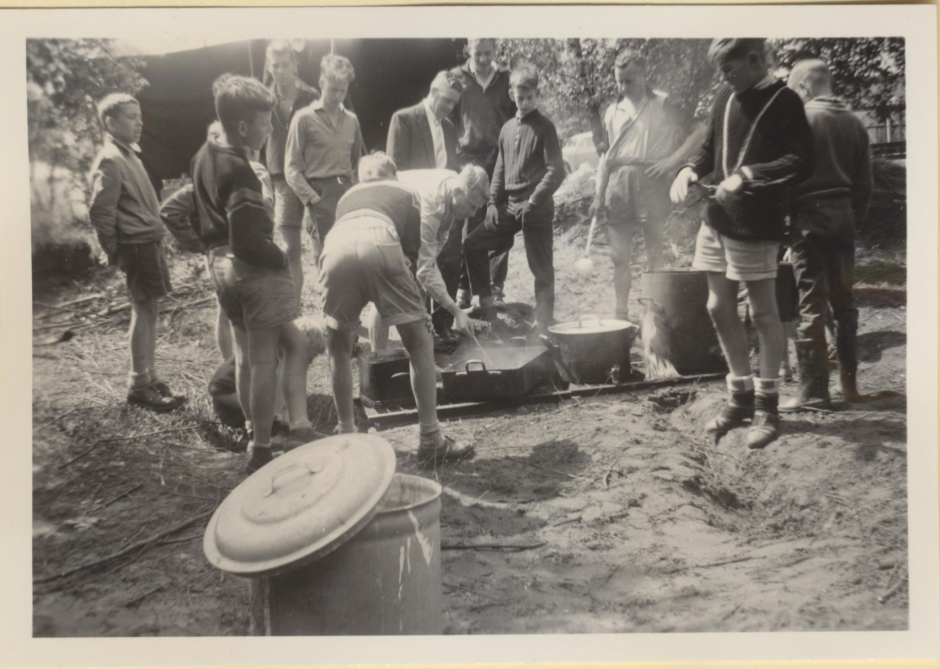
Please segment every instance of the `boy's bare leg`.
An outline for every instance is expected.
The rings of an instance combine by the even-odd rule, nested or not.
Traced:
[[[253,330],[247,333],[248,347],[251,374],[250,405],[254,437],[253,441],[256,446],[269,446],[277,385],[277,348],[279,332],[277,328]]]
[[[291,427],[300,426],[311,426],[307,414],[306,399],[306,383],[308,362],[307,357],[307,339],[294,322],[287,322],[280,327],[280,338],[282,355],[280,364],[281,386]]]
[[[614,265],[614,283],[616,304],[615,311],[615,317],[624,319],[628,318],[628,300],[632,285],[631,268],[634,232],[635,225],[609,224],[608,229],[611,251],[611,259]]]
[[[389,327],[385,325],[382,318],[374,304],[373,304],[367,318],[367,324],[372,351],[381,351],[388,348],[389,334]]]
[[[439,429],[436,407],[437,396],[436,381],[436,371],[433,355],[433,338],[427,321],[420,321],[396,326],[410,358],[411,383],[417,407],[419,422],[424,433]]]
[[[133,387],[141,387],[150,383],[150,370],[153,366],[155,343],[155,338],[157,303],[156,298],[133,302],[128,335],[131,358],[132,382]]]
[[[350,365],[350,358],[354,344],[356,332],[352,331],[337,330],[327,328],[326,346],[329,358],[333,396],[339,420],[339,433],[346,433],[355,432],[355,423],[352,390],[353,390],[352,373]]]
[[[217,318],[215,328],[215,335],[217,346],[223,359],[226,360],[232,356],[234,351],[232,328],[228,319],[220,305],[217,308]]]
[[[738,282],[727,279],[724,275],[717,272],[707,272],[709,291],[707,308],[718,335],[719,341],[731,372],[736,377],[746,377],[751,375],[748,341],[745,330],[737,311]]]
[[[234,350],[236,361],[236,390],[242,410],[248,423],[252,421],[250,398],[251,381],[252,379],[248,343],[248,336],[246,331],[232,326]]]
[[[758,334],[760,346],[759,363],[760,379],[774,379],[779,377],[780,366],[786,344],[785,334],[779,316],[776,299],[775,279],[762,280],[746,282],[749,303],[751,308],[752,319]]]
[[[302,260],[302,227],[295,227],[281,226],[280,231],[286,245],[286,252],[288,257],[290,270],[298,301],[300,301],[304,282],[304,274]]]
[[[652,221],[646,220],[642,226],[644,239],[644,243],[647,255],[647,267],[648,271],[657,271],[662,267],[663,247],[663,231],[664,221]]]

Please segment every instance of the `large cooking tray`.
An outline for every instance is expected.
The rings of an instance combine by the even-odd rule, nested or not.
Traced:
[[[466,357],[444,369],[441,373],[444,397],[451,402],[468,401],[512,400],[520,398],[551,378],[553,369],[551,356],[547,348],[542,346],[526,346],[472,351]]]
[[[360,385],[359,394],[364,405],[370,407],[405,407],[414,405],[414,399],[411,387],[409,370],[410,362],[407,352],[403,349],[389,349],[378,352],[368,351],[359,354],[358,359]]]

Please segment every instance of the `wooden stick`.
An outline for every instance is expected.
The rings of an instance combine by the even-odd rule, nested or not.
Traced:
[[[441,550],[483,549],[502,549],[525,550],[538,548],[545,545],[547,542],[539,542],[526,544],[514,543],[501,543],[497,542],[483,543],[441,543]]]
[[[59,573],[35,579],[33,583],[42,583],[65,577],[83,570],[98,566],[119,558],[138,549],[146,547],[164,537],[172,534],[212,515],[215,511],[214,509],[188,519],[152,537],[137,542],[104,557],[83,563]]]
[[[124,603],[125,607],[129,607],[136,603],[161,590],[165,587],[163,584],[160,584],[143,593],[132,598]]]
[[[100,293],[91,295],[59,304],[58,307],[62,308],[78,304],[82,304],[90,301],[104,297],[104,294]]]
[[[48,309],[59,312],[72,313],[76,313],[83,314],[84,312],[78,309],[57,306],[37,301],[33,301],[33,304],[39,306],[43,308]]]
[[[144,485],[139,483],[134,486],[126,491],[120,494],[109,501],[105,503],[96,509],[96,511],[101,510],[120,500],[134,492],[138,489]]]
[[[740,557],[742,558],[737,558],[710,563],[695,565],[683,566],[668,570],[666,570],[662,573],[669,574],[685,570],[707,568],[726,565],[756,559],[753,557]]]

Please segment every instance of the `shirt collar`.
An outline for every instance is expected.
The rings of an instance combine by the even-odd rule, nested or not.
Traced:
[[[489,87],[492,83],[498,71],[498,69],[495,63],[493,65],[489,76],[484,82],[480,82],[475,63],[471,58],[469,61],[469,68],[474,77],[484,90]]]
[[[141,147],[136,143],[126,143],[118,139],[109,133],[107,133],[106,138],[121,148],[136,153],[141,153]]]
[[[774,84],[777,80],[772,74],[768,73],[762,80],[756,83],[753,87],[754,90],[759,90],[764,89]]]
[[[321,97],[314,101],[310,106],[314,110],[320,110],[324,109],[323,97]],[[339,106],[342,112],[346,112],[345,106],[341,102]]]
[[[517,110],[515,117],[517,120],[521,121],[525,119],[530,119],[534,118],[538,111],[538,109],[536,108],[523,115]]]

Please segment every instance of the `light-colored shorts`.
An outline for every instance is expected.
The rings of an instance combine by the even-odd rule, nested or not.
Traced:
[[[645,175],[641,166],[626,166],[618,169],[611,175],[606,191],[607,223],[612,226],[629,226],[639,224],[645,229],[653,227],[661,228],[673,210],[669,197],[669,183],[662,179],[653,179]]]
[[[272,180],[275,192],[275,205],[274,220],[276,225],[283,227],[300,228],[304,217],[305,207],[292,189],[288,184],[284,175],[273,175]]]
[[[723,273],[729,280],[740,281],[755,281],[775,278],[777,274],[779,246],[779,242],[771,241],[740,241],[724,236],[703,222],[697,236],[695,253],[692,265],[693,270]]]
[[[366,217],[341,221],[327,234],[319,264],[319,279],[323,303],[324,321],[333,330],[358,330],[361,311],[369,302],[373,302],[386,325],[399,325],[428,319],[416,280],[403,253],[399,237],[393,225],[384,220]]]
[[[219,303],[232,325],[242,330],[262,330],[275,328],[300,317],[301,311],[289,269],[273,269],[255,266],[233,257],[224,247],[210,252],[209,257],[210,273]]]

